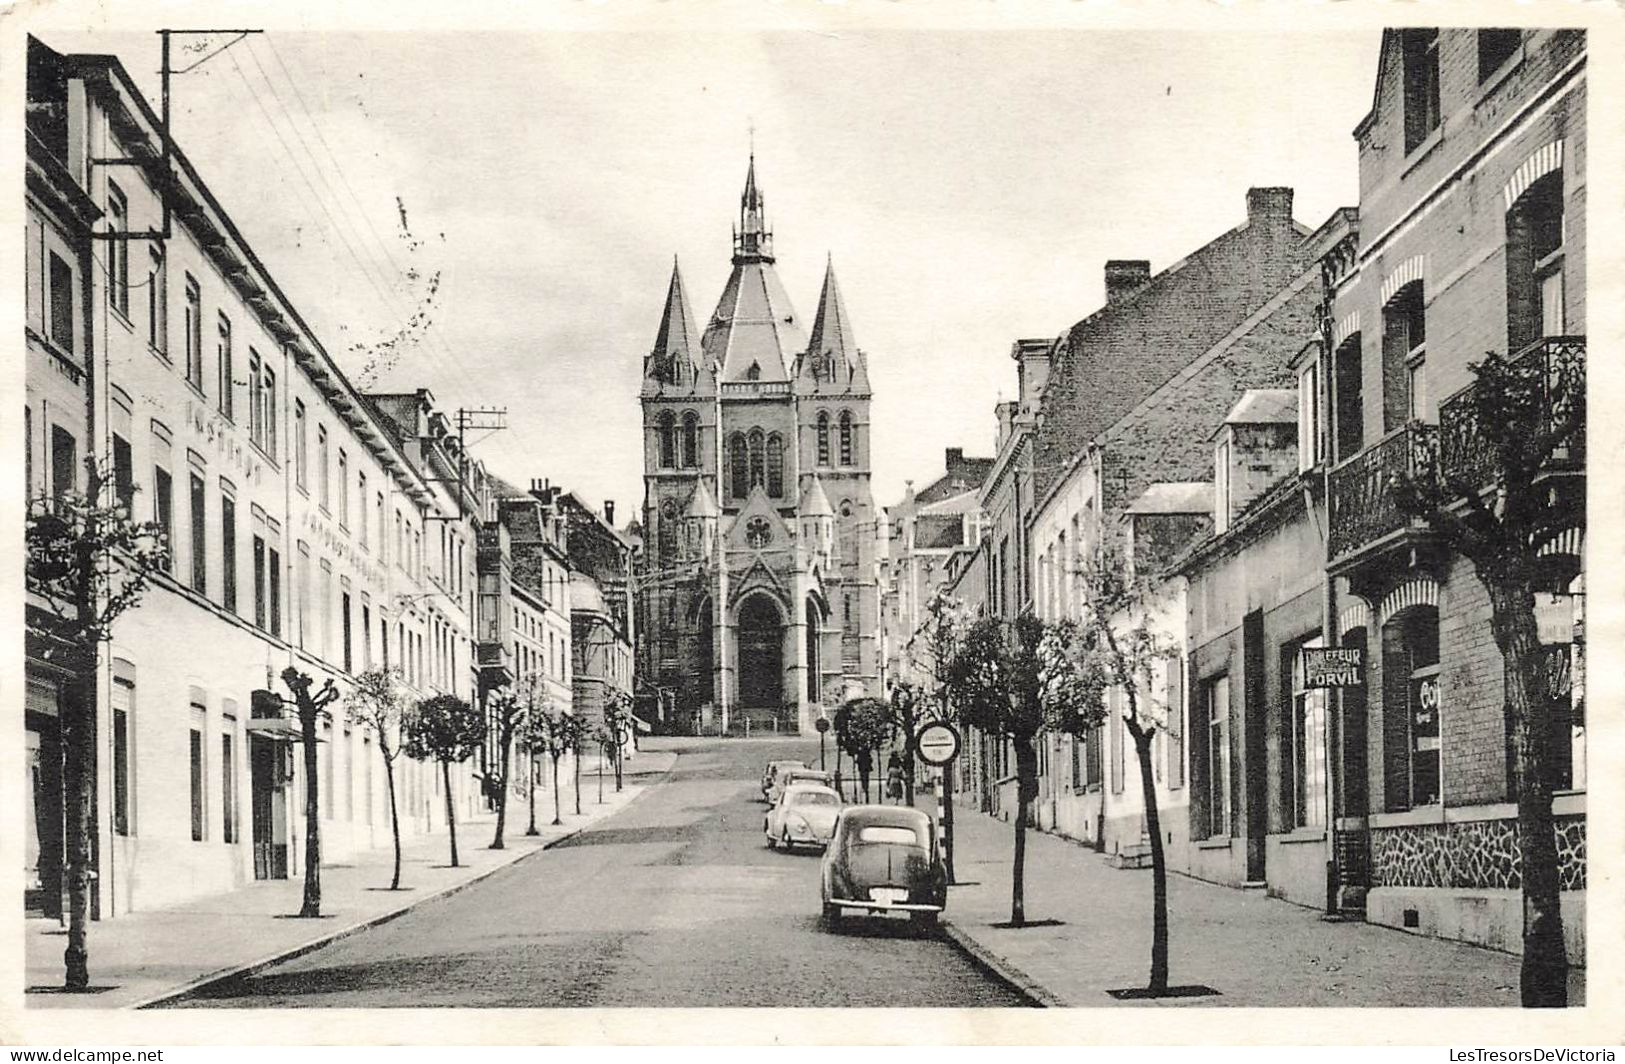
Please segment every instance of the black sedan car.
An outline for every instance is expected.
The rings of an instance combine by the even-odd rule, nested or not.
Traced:
[[[946,873],[938,851],[934,820],[922,811],[898,806],[861,805],[845,808],[837,821],[821,866],[821,892],[823,916],[830,925],[838,924],[845,909],[858,909],[873,913],[906,912],[918,927],[932,927],[946,904]]]

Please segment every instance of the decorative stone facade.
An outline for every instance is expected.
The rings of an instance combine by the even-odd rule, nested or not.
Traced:
[[[1516,820],[1504,819],[1455,823],[1414,825],[1374,829],[1370,833],[1371,883],[1377,887],[1476,889],[1521,889],[1521,869]],[[1559,818],[1555,824],[1562,890],[1579,891],[1586,888],[1585,817]]]

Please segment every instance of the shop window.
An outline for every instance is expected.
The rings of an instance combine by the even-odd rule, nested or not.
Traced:
[[[234,708],[234,704],[227,700],[222,703],[221,761],[222,841],[232,845],[238,841],[238,791],[235,748],[236,717],[230,710]]]
[[[1291,677],[1281,719],[1284,752],[1283,763],[1291,768],[1281,774],[1285,792],[1282,809],[1289,814],[1287,829],[1324,827],[1326,821],[1327,779],[1325,755],[1326,729],[1325,696],[1323,691],[1307,688],[1302,652],[1305,647],[1322,647],[1323,641],[1317,638],[1284,647],[1281,675]]]
[[[204,724],[206,712],[194,693],[189,734],[189,767],[191,823],[191,840],[202,842],[205,838],[206,821]]]
[[[58,498],[73,493],[76,489],[78,467],[77,440],[70,431],[59,425],[53,425],[51,435],[52,494]]]
[[[1203,714],[1206,726],[1205,746],[1206,762],[1206,828],[1208,837],[1222,837],[1230,833],[1229,778],[1230,774],[1229,733],[1229,710],[1230,692],[1228,675],[1222,675],[1204,683],[1202,690]]]
[[[1437,610],[1430,606],[1417,606],[1401,611],[1383,627],[1384,744],[1387,810],[1394,811],[1436,804],[1441,801],[1441,723],[1445,708],[1440,676],[1438,618]]]
[[[133,675],[116,675],[111,692],[113,763],[112,767],[113,829],[116,835],[127,836],[133,835],[132,794],[132,754],[133,720],[135,701],[135,684]]]

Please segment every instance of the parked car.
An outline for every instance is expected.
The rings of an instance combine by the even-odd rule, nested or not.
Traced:
[[[806,769],[805,763],[798,760],[786,760],[782,759],[768,762],[764,770],[761,785],[763,796],[771,802],[777,799],[772,793],[775,781],[781,770],[796,769]]]
[[[947,876],[938,851],[934,820],[922,811],[896,806],[861,805],[846,807],[839,816],[821,865],[821,895],[823,916],[830,927],[838,924],[845,909],[859,909],[872,913],[907,912],[917,927],[934,927],[938,914],[945,909]]]
[[[801,767],[791,767],[779,771],[768,793],[769,804],[776,804],[785,788],[795,784],[814,784],[834,789],[833,775],[829,772]]]
[[[828,845],[842,804],[840,796],[831,788],[817,784],[793,783],[783,789],[779,799],[764,819],[764,831],[768,848],[783,847],[787,852],[798,846],[816,846],[821,849]]]

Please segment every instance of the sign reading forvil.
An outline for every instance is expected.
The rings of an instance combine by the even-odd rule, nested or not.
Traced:
[[[1306,647],[1301,650],[1305,684],[1306,689],[1365,686],[1364,648],[1340,648]]]
[[[939,722],[925,725],[917,734],[916,747],[922,760],[933,765],[941,765],[947,763],[957,756],[960,748],[960,737],[956,730],[949,725]]]

